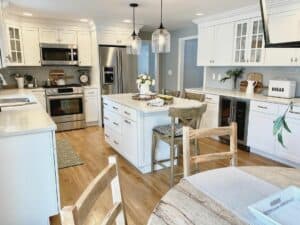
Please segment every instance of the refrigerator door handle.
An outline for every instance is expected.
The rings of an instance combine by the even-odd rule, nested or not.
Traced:
[[[123,59],[122,52],[120,49],[118,52],[118,64],[119,72],[118,70],[119,76],[120,88],[119,92],[120,91],[121,94],[122,92],[123,94],[124,90],[123,84],[124,86],[123,77],[123,65],[122,63]]]

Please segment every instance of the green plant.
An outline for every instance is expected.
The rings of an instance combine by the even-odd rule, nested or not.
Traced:
[[[288,132],[289,133],[291,133],[291,131],[286,121],[286,115],[291,107],[292,110],[293,106],[293,102],[291,102],[288,106],[286,110],[283,115],[277,118],[274,123],[273,128],[273,135],[277,137],[278,142],[280,143],[282,147],[286,148],[285,144],[284,143],[283,136],[283,132],[284,130]]]
[[[241,77],[244,72],[244,68],[236,68],[238,69],[229,70],[226,72],[226,76],[219,81],[224,83],[226,80],[233,79],[234,79],[234,83],[236,88],[237,79],[240,78],[241,78]]]

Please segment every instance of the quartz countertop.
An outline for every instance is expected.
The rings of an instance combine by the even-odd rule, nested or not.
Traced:
[[[248,95],[244,92],[241,92],[237,90],[215,89],[217,88],[193,88],[189,89],[186,89],[187,92],[202,93],[207,94],[211,94],[223,96],[233,97],[245,99],[260,101],[280,104],[284,104],[288,105],[291,101],[293,102],[295,106],[300,106],[300,98],[296,98],[288,99],[273,97],[269,97],[265,95],[261,94]]]
[[[25,97],[31,99],[29,100],[33,102],[37,103],[30,105],[13,107],[8,111],[4,111],[0,112],[0,138],[3,137],[36,133],[53,130],[56,130],[56,125],[47,113],[37,101],[32,92],[32,91],[40,89],[10,89],[6,90],[0,90],[0,98],[21,98]]]
[[[170,107],[183,108],[187,108],[198,107],[202,105],[203,104],[197,101],[178,98],[174,98],[174,102],[173,104],[160,107],[150,106],[147,105],[147,101],[143,101],[135,100],[132,99],[133,93],[130,94],[123,94],[105,95],[101,96],[105,99],[110,100],[117,103],[134,109],[141,112],[146,113],[164,112],[169,110]]]

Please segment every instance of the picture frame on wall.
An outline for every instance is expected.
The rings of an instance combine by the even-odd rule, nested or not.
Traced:
[[[274,43],[270,41],[271,39],[270,35],[269,22],[269,16],[270,10],[268,7],[267,3],[271,1],[269,0],[260,0],[260,7],[262,19],[263,26],[264,32],[265,44],[265,48],[300,48],[300,39],[298,42],[297,40],[290,42],[284,42]]]

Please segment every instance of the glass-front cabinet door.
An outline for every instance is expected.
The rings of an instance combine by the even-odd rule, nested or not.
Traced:
[[[258,64],[263,63],[264,55],[264,41],[262,21],[259,19],[254,19],[245,21],[236,24],[235,42],[234,55],[234,64],[249,65],[254,64]]]
[[[8,32],[9,51],[9,55],[6,57],[8,61],[8,64],[13,65],[17,65],[22,64],[24,63],[22,47],[21,34],[21,28],[9,25],[7,26]]]

